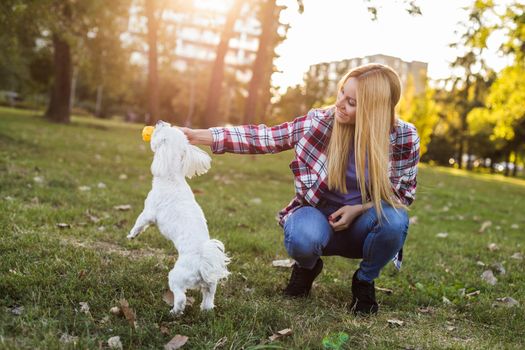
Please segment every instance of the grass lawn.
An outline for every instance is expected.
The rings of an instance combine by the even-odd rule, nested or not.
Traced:
[[[151,186],[149,168],[153,153],[140,137],[141,126],[75,117],[70,125],[51,124],[31,112],[1,108],[0,113],[0,348],[108,348],[108,338],[119,336],[124,348],[162,348],[175,334],[188,335],[187,349],[323,349],[322,339],[344,331],[350,337],[340,349],[466,349],[525,348],[525,285],[524,262],[518,258],[525,254],[525,181],[440,168],[421,166],[417,199],[410,212],[413,220],[405,248],[404,267],[398,273],[390,263],[375,285],[392,291],[377,291],[381,309],[377,316],[366,318],[355,317],[345,310],[351,299],[350,281],[359,261],[336,257],[325,257],[325,269],[315,283],[312,296],[305,300],[288,300],[279,295],[290,273],[289,269],[272,267],[272,260],[288,258],[282,243],[282,231],[274,219],[276,212],[288,203],[293,194],[293,180],[288,165],[293,153],[259,156],[213,155],[212,171],[190,182],[206,215],[212,236],[223,241],[232,258],[230,278],[218,288],[215,311],[206,314],[199,310],[200,294],[189,292],[196,299],[181,318],[172,318],[162,297],[167,288],[167,275],[176,258],[175,248],[152,227],[133,242],[125,239]],[[110,308],[118,305],[120,299],[126,299],[136,314],[136,328],[124,318],[110,313]],[[292,335],[269,343],[268,337],[284,328],[292,328]],[[488,268],[493,270],[498,283],[490,285],[480,277]],[[510,307],[497,299],[512,296],[520,305]],[[113,207],[129,204],[132,208],[124,212]],[[404,324],[398,326],[388,320],[400,320]],[[88,303],[89,312],[78,303]]]

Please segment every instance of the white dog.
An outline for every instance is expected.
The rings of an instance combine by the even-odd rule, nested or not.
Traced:
[[[152,188],[145,201],[144,209],[137,219],[127,238],[133,239],[146,229],[149,224],[156,224],[163,236],[172,240],[179,254],[178,260],[169,274],[169,286],[174,295],[174,304],[171,313],[175,315],[183,314],[186,302],[186,289],[200,289],[202,293],[201,311],[214,309],[214,298],[218,281],[228,276],[227,264],[230,260],[225,253],[223,243],[218,240],[210,239],[205,217],[192,192],[185,178],[203,174],[209,170],[211,160],[207,153],[190,144],[182,131],[165,122],[159,120],[151,137],[151,148],[154,153],[154,159],[151,166],[153,177]]]

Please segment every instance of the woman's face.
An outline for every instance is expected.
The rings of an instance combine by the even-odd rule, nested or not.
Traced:
[[[338,93],[336,103],[336,108],[335,117],[337,121],[343,124],[355,124],[356,114],[356,106],[357,100],[356,95],[358,82],[356,78],[349,78],[344,84]]]

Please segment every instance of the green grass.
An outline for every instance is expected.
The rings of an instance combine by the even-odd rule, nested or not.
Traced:
[[[351,298],[350,281],[359,261],[327,256],[324,271],[316,282],[312,296],[305,300],[287,300],[278,294],[289,276],[289,270],[272,268],[271,260],[287,258],[282,242],[282,231],[274,220],[275,213],[289,201],[293,194],[293,179],[287,165],[292,156],[291,152],[262,156],[214,155],[210,173],[190,181],[207,218],[212,236],[222,240],[233,259],[230,268],[232,275],[218,290],[215,311],[203,314],[199,309],[200,295],[189,292],[197,300],[180,319],[171,318],[161,296],[167,288],[167,275],[176,258],[174,247],[153,228],[132,242],[125,240],[150,187],[149,165],[153,155],[140,136],[140,126],[85,118],[74,118],[70,125],[51,124],[30,112],[1,108],[0,113],[0,348],[75,348],[74,343],[64,344],[59,340],[63,333],[78,337],[76,348],[107,348],[107,339],[119,335],[125,348],[160,348],[176,334],[188,335],[187,349],[212,349],[221,338],[227,337],[222,349],[319,349],[323,337],[340,332],[348,332],[349,340],[342,348],[395,349],[413,348],[430,349],[467,349],[524,348],[525,262],[510,258],[516,252],[524,253],[525,217],[524,213],[525,181],[425,166],[420,169],[418,196],[410,214],[418,219],[411,227],[406,245],[404,266],[399,274],[390,264],[376,282],[376,286],[392,289],[393,294],[377,293],[382,308],[376,317],[356,318],[345,310]],[[133,329],[125,319],[108,313],[121,297],[127,299],[137,315],[137,328]],[[499,282],[493,287],[480,279],[482,272],[495,262],[502,262],[507,271],[505,275],[495,274]],[[493,307],[496,298],[511,296],[521,303],[516,307]],[[269,336],[283,328],[292,328],[293,335],[271,343],[266,342]],[[389,326],[388,319],[401,319],[405,325],[398,327]],[[116,211],[113,206],[130,203],[131,211]],[[90,315],[80,312],[80,301],[90,305]],[[493,222],[483,233],[478,233],[483,221]],[[24,308],[19,316],[12,313],[16,305]],[[492,251],[486,247],[495,242],[500,249]],[[448,232],[448,238],[436,238],[439,232]],[[469,297],[463,295],[478,290],[480,295]],[[57,223],[71,224],[70,228],[58,228]],[[79,186],[90,186],[90,191],[80,191]],[[99,222],[90,221],[90,215],[99,218]]]

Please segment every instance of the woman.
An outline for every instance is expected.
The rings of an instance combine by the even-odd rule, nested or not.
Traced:
[[[375,296],[374,282],[383,267],[392,259],[399,269],[408,228],[407,206],[414,200],[416,185],[417,166],[419,159],[419,138],[414,126],[395,117],[394,110],[400,98],[400,81],[398,75],[389,67],[377,63],[354,68],[340,80],[335,107],[312,110],[306,115],[274,127],[249,125],[227,128],[215,128],[195,130],[182,128],[192,144],[210,145],[214,153],[274,153],[295,148],[295,159],[289,164],[295,178],[296,195],[287,207],[279,212],[279,223],[284,229],[284,242],[286,250],[296,262],[284,294],[293,297],[308,295],[314,280],[323,268],[322,256],[334,255],[362,259],[359,269],[353,274],[351,310],[355,313],[377,313],[378,307]]]

